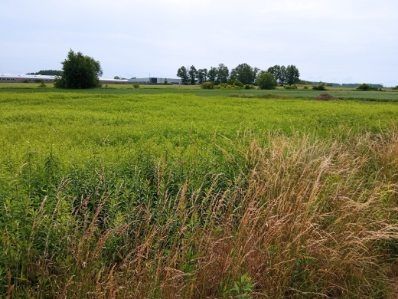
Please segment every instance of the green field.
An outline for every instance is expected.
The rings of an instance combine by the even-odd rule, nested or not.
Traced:
[[[52,88],[37,88],[35,84],[15,85],[0,85],[0,247],[0,293],[24,297],[51,297],[57,294],[73,297],[141,296],[152,298],[172,298],[177,291],[181,298],[248,296],[259,297],[293,297],[308,293],[353,298],[353,294],[382,298],[389,293],[390,268],[398,252],[397,187],[398,166],[397,159],[398,91],[371,92],[337,89],[326,91],[337,98],[331,101],[314,100],[320,92],[309,90],[279,90],[270,91],[225,89],[207,90],[191,87],[145,87],[118,86],[82,91],[65,91]],[[247,213],[252,209],[258,210],[258,222],[246,227],[258,232],[284,213],[315,229],[297,245],[296,235],[307,236],[307,229],[287,220],[279,233],[288,238],[260,239],[251,247],[255,233],[247,235],[243,223],[250,223]],[[326,241],[314,248],[317,238]],[[220,240],[232,240],[220,247]],[[215,262],[204,265],[203,258]],[[317,210],[320,216],[308,216]],[[220,267],[226,271],[215,275]],[[353,202],[342,203],[342,197]],[[251,258],[250,252],[260,252]],[[273,201],[275,209],[268,208]],[[216,248],[210,254],[207,248]],[[358,234],[352,237],[349,230]],[[284,202],[282,209],[278,199]]]

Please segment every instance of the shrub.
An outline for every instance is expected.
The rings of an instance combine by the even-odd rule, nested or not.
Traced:
[[[335,98],[331,95],[327,93],[322,93],[317,97],[316,98],[317,100],[321,100],[326,101],[334,99]]]
[[[214,89],[214,83],[209,81],[202,83],[201,86],[202,89]]]
[[[38,87],[41,88],[46,88],[47,87],[45,83],[43,82],[45,81],[41,81],[41,82]]]
[[[296,85],[292,85],[290,86],[284,86],[284,89],[290,90],[294,90],[298,89]]]
[[[256,83],[259,87],[261,89],[276,89],[274,88],[278,85],[277,84],[276,80],[272,74],[268,72],[263,71],[259,73],[256,79]]]
[[[304,89],[307,90],[308,88],[308,86],[304,86],[303,90]]]
[[[244,89],[248,89],[246,90],[250,89],[254,89],[254,85],[250,84],[246,84],[244,87]]]
[[[136,89],[140,88],[140,85],[137,83],[136,83],[132,86]]]
[[[98,87],[100,86],[99,81],[99,77],[102,73],[101,67],[99,62],[88,56],[84,56],[83,54],[79,52],[75,53],[74,51],[70,50],[67,57],[63,63],[63,69],[62,76],[55,81],[55,86],[59,88],[78,89],[82,89]]]
[[[359,85],[357,88],[357,90],[364,91],[375,91],[379,90],[379,89],[375,87],[368,84],[364,84],[366,83]]]
[[[234,80],[229,84],[236,87],[242,88],[246,85],[244,84],[238,80]],[[248,85],[250,84],[245,84]]]
[[[322,83],[316,86],[313,86],[312,89],[314,90],[323,91],[327,90],[325,86],[326,85]]]

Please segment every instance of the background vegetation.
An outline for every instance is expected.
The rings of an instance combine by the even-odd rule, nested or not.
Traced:
[[[254,90],[204,89],[188,87],[144,87],[122,86],[99,89],[69,91],[50,88],[39,88],[35,85],[0,85],[0,260],[1,294],[17,297],[147,297],[151,298],[258,297],[309,297],[382,298],[392,293],[398,249],[397,178],[398,173],[397,92],[327,90],[341,98],[323,103],[314,99],[320,93],[312,90]]]

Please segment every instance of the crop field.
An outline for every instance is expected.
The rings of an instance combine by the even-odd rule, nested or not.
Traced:
[[[0,84],[0,295],[19,297],[136,298],[299,298],[303,297],[388,298],[394,291],[392,286],[398,274],[398,91],[366,92],[341,89],[327,90],[336,99],[329,101],[315,100],[320,91],[279,89],[272,91],[225,89],[206,90],[190,87],[139,87],[110,85],[100,89],[68,91],[51,88],[37,88],[37,84]]]

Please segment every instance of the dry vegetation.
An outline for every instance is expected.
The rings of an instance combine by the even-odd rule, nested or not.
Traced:
[[[9,224],[2,232],[3,258],[7,257],[5,293],[16,297],[103,298],[218,298],[222,297],[249,298],[331,298],[382,298],[389,295],[392,289],[389,281],[395,278],[394,267],[398,251],[398,132],[392,131],[387,133],[357,136],[345,141],[313,141],[306,137],[293,137],[269,136],[270,146],[260,146],[254,141],[245,154],[246,167],[228,186],[220,187],[220,177],[212,176],[210,186],[192,190],[189,180],[176,187],[179,191],[174,194],[168,192],[171,183],[162,163],[158,163],[154,172],[157,185],[156,194],[144,201],[132,203],[125,197],[114,201],[116,190],[104,188],[107,178],[105,173],[97,172],[97,188],[91,193],[74,201],[65,191],[72,182],[65,179],[57,187],[55,205],[51,204],[45,196],[24,227],[30,231],[22,244]],[[4,217],[16,216],[11,203]],[[114,205],[118,205],[119,213],[113,215],[109,212]]]

